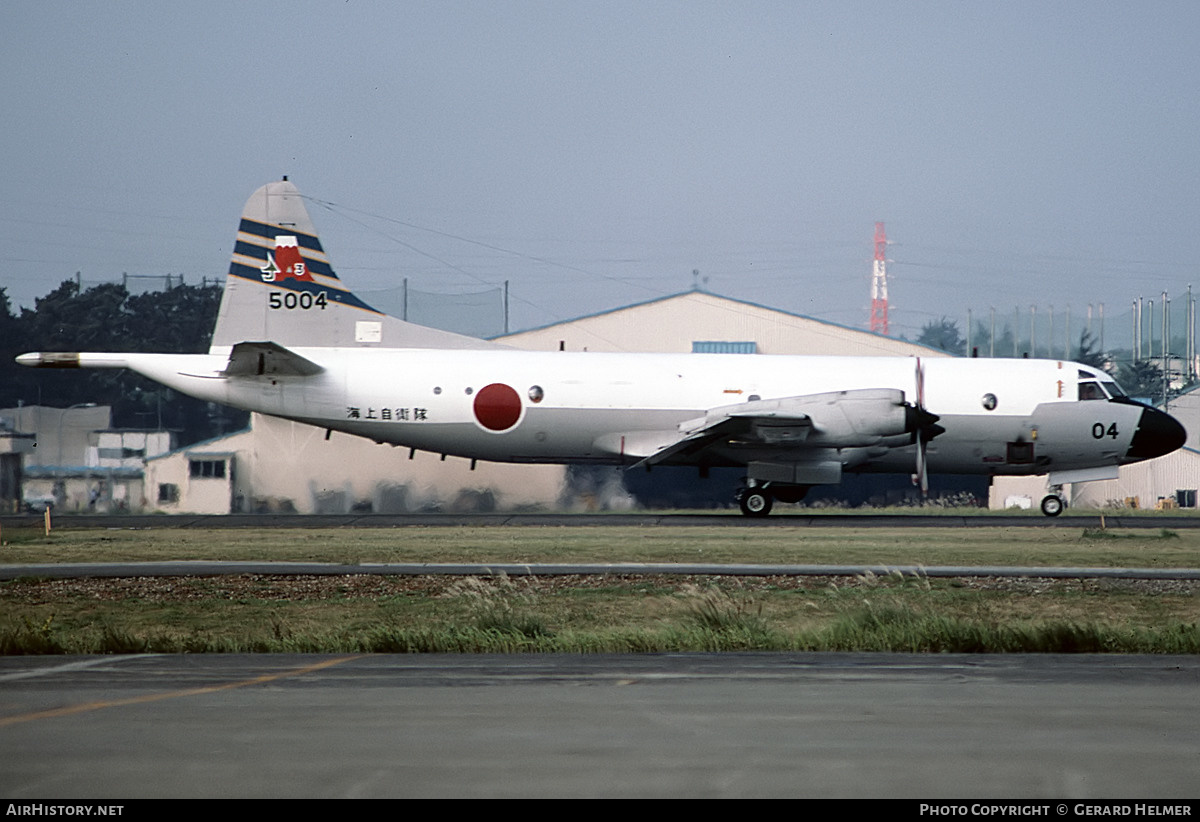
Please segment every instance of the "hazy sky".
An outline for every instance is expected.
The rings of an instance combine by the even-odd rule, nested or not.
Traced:
[[[242,204],[257,186],[286,174],[311,199],[310,211],[339,275],[356,290],[388,288],[407,276],[413,288],[459,292],[510,280],[514,327],[537,325],[688,289],[698,268],[714,292],[859,327],[867,326],[874,221],[887,222],[893,330],[913,337],[929,319],[1054,306],[1082,318],[1091,302],[1114,316],[1138,296],[1181,295],[1197,275],[1190,242],[1200,225],[1200,2],[677,2],[642,0],[515,2],[72,2],[9,0],[0,11],[0,280],[15,305],[27,305],[79,270],[86,281],[136,274],[183,273],[190,282],[225,275]]]

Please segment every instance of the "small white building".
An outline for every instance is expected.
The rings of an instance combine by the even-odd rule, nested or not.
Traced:
[[[172,444],[172,433],[159,430],[113,429],[111,425],[111,406],[82,404],[66,408],[27,406],[0,410],[0,417],[10,421],[13,428],[33,441],[24,447],[21,477],[22,505],[34,508],[52,507],[55,511],[114,513],[143,511],[146,506],[143,490],[143,468],[146,458],[169,451]]]
[[[32,451],[34,446],[33,435],[16,430],[12,420],[0,416],[0,514],[18,513],[24,508],[21,492],[23,477],[23,457]]]

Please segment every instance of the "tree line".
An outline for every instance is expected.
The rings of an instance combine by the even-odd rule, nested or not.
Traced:
[[[131,295],[123,283],[105,283],[84,289],[72,278],[35,302],[35,308],[14,313],[6,289],[0,286],[0,409],[30,404],[63,407],[89,403],[113,406],[113,427],[174,431],[178,445],[185,445],[245,427],[249,416],[244,412],[190,398],[126,370],[31,369],[15,364],[17,354],[34,351],[80,351],[205,353],[208,349],[222,294],[221,285],[177,285],[168,289]]]

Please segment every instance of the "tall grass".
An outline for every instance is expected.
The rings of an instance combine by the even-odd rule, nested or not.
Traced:
[[[821,650],[953,653],[1137,653],[1192,654],[1200,652],[1200,627],[1195,624],[1176,624],[1153,628],[1138,628],[1092,623],[1053,621],[1025,624],[991,624],[983,621],[918,612],[906,607],[893,606],[873,607],[869,605],[838,617],[824,634]]]
[[[139,631],[102,625],[83,631],[65,631],[51,620],[38,624],[21,621],[0,628],[0,654],[62,654],[234,652],[369,653],[538,653],[781,651],[863,651],[925,653],[1121,653],[1200,654],[1200,625],[1179,623],[1150,628],[1056,621],[1019,625],[996,625],[980,620],[923,613],[901,604],[864,605],[836,616],[829,624],[812,629],[790,630],[769,623],[748,603],[734,603],[713,596],[700,602],[680,619],[653,627],[550,631],[536,617],[524,616],[432,627],[378,625],[362,630],[304,634],[275,630],[236,635],[198,634],[160,629]]]

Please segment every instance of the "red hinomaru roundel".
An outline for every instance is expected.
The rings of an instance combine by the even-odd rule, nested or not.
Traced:
[[[476,393],[473,406],[476,419],[484,428],[494,431],[503,431],[513,427],[521,419],[522,405],[518,392],[506,384],[493,383],[482,388]]]

